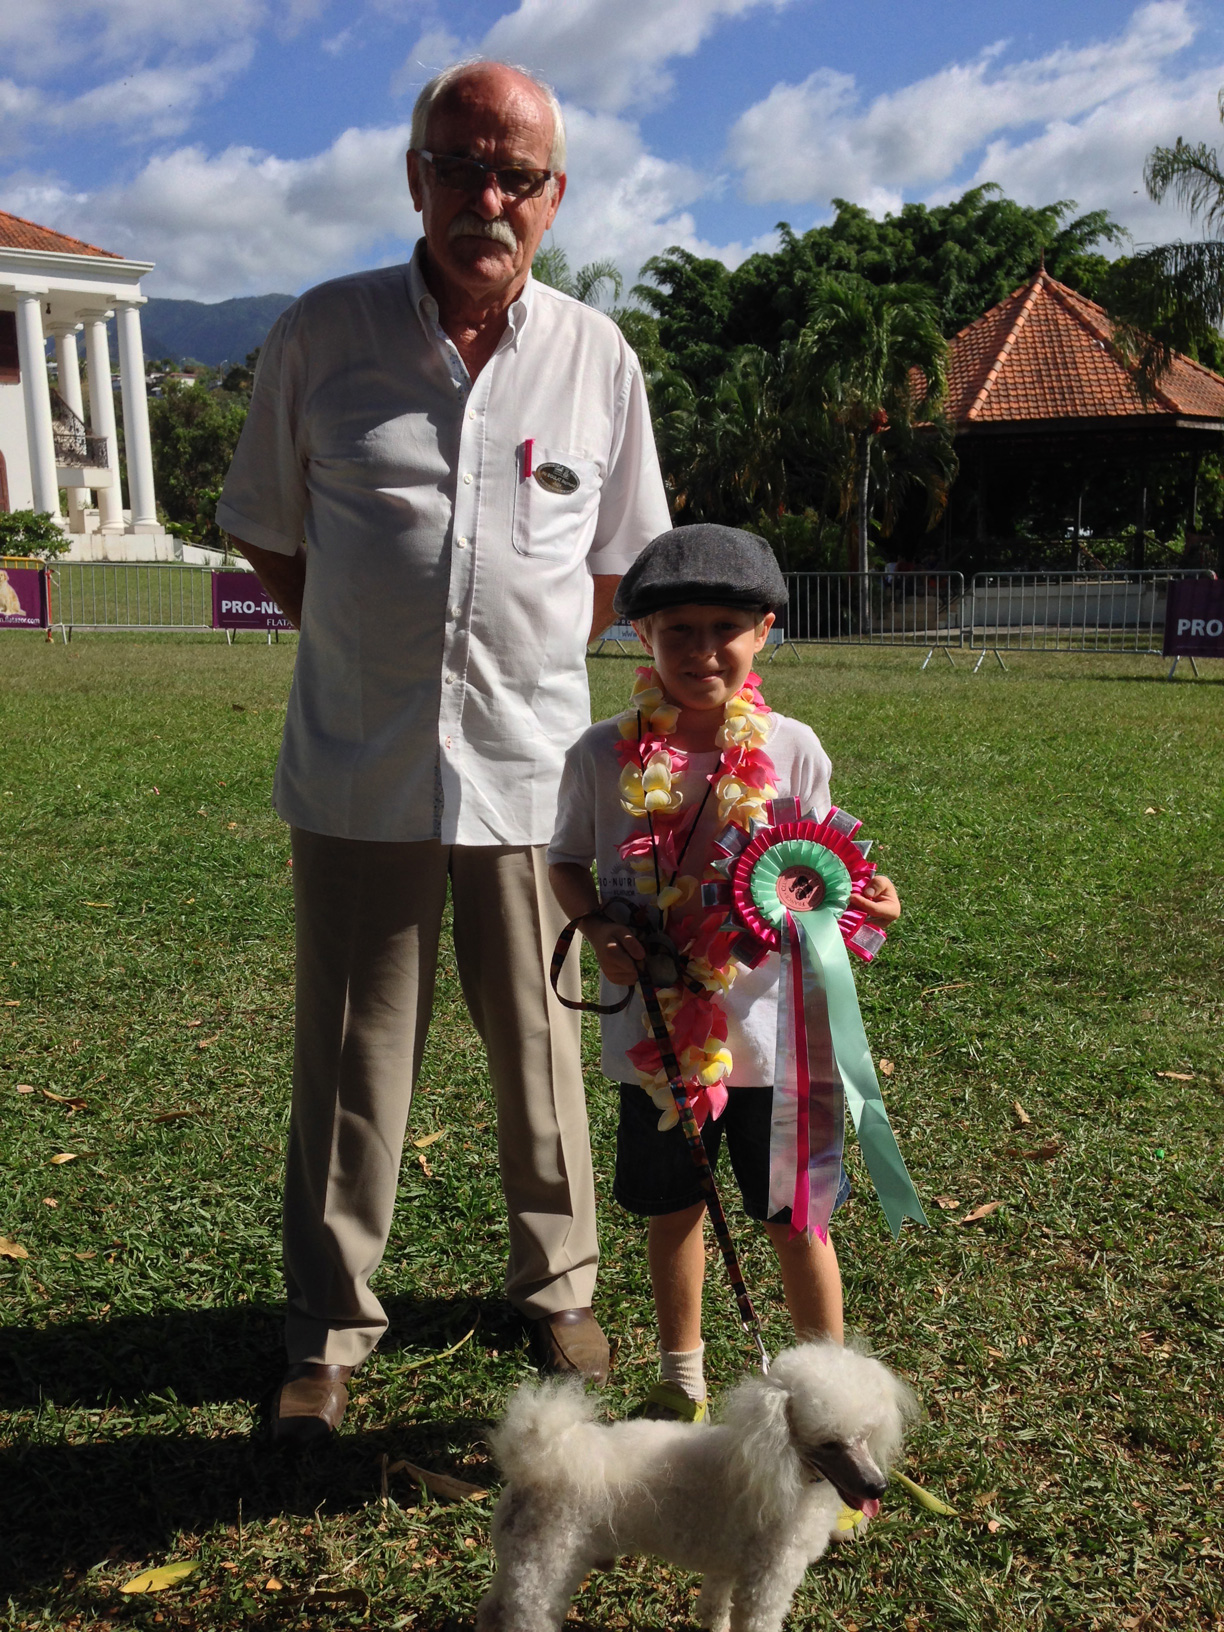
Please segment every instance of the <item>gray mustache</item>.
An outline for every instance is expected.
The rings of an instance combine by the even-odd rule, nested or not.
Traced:
[[[517,240],[513,230],[507,221],[501,217],[488,220],[471,211],[463,211],[453,219],[448,230],[448,241],[463,236],[476,236],[492,239],[512,251],[517,247]]]

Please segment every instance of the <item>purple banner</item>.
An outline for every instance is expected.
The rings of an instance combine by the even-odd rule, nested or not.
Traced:
[[[1209,657],[1224,658],[1224,582],[1214,578],[1173,581],[1168,586],[1163,652],[1167,656]]]
[[[263,588],[254,572],[236,571],[214,571],[212,577],[213,628],[236,630],[291,630],[293,625]]]
[[[0,627],[46,628],[48,624],[48,608],[45,570],[40,566],[18,567],[9,566],[0,568]]]

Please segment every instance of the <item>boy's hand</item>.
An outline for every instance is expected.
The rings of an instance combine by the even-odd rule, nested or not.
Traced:
[[[636,936],[624,925],[611,922],[593,914],[583,919],[580,926],[583,934],[592,947],[602,972],[612,983],[624,986],[634,986],[638,977],[638,965],[644,956],[644,950]]]
[[[864,885],[861,892],[852,892],[847,906],[863,912],[872,920],[885,924],[895,922],[901,914],[901,907],[897,891],[889,878],[877,874]]]

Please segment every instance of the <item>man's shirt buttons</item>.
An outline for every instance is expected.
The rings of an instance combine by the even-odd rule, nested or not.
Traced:
[[[453,619],[457,620],[461,618],[463,609],[461,605],[456,605],[451,610]]]
[[[464,485],[469,485],[473,482],[473,477],[472,473],[465,473],[463,478]]]
[[[458,548],[466,548],[468,544],[468,540],[466,536],[461,536],[456,540]]]
[[[444,739],[444,745],[447,750],[453,749],[452,738],[449,736]]]
[[[448,673],[445,677],[445,683],[448,685],[453,684],[456,680],[457,676],[453,673]]]
[[[476,420],[477,414],[473,408],[468,411],[468,419],[472,421]]]

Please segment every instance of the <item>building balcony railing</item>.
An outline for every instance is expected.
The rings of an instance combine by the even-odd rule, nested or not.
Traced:
[[[83,421],[56,390],[51,392],[53,438],[57,465],[65,467],[105,469],[108,465],[108,438],[88,433]]]

